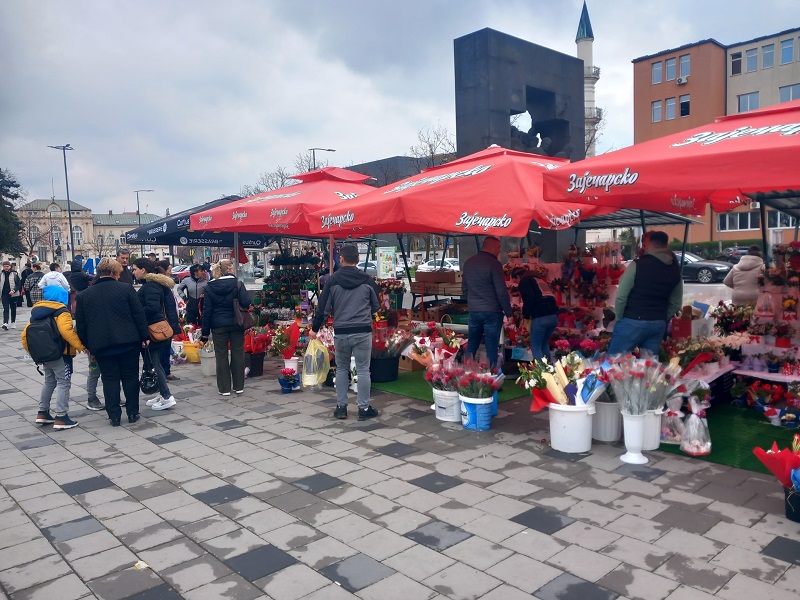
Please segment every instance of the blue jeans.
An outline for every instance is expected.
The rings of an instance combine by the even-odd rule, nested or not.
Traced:
[[[626,318],[622,318],[615,323],[612,336],[607,353],[613,355],[629,352],[638,347],[643,350],[647,350],[658,356],[667,325],[666,320],[641,320]]]
[[[349,379],[346,375],[346,371],[350,369],[351,356],[355,358],[357,375],[357,404],[359,409],[366,409],[369,405],[371,383],[370,368],[372,341],[372,332],[366,333],[340,334],[334,335],[335,358],[337,369],[337,375],[335,379],[335,384],[337,400],[337,406],[347,406],[347,392],[349,384]]]
[[[530,345],[532,354],[535,359],[539,359],[546,358],[548,362],[551,362],[550,339],[558,324],[558,315],[548,315],[546,316],[531,319],[530,330]]]
[[[467,353],[470,357],[474,358],[480,344],[482,335],[485,339],[486,354],[490,367],[494,367],[497,362],[499,347],[499,342],[503,320],[503,312],[480,312],[469,312],[468,336]]]

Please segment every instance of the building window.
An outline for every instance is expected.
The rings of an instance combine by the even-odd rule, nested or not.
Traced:
[[[124,233],[119,236],[119,242],[120,246],[125,246],[126,244],[126,238]]]
[[[658,84],[662,82],[662,62],[651,63],[651,84]]]
[[[795,219],[783,213],[773,210],[767,212],[768,224],[768,228],[772,229],[777,228],[789,228],[795,226]]]
[[[738,212],[722,214],[718,215],[718,231],[731,231],[756,230],[760,228],[760,215],[758,211],[751,211],[747,212]],[[771,216],[774,211],[768,214]]]
[[[40,230],[38,226],[34,225],[29,225],[29,236],[30,240],[34,243],[40,238]]]
[[[747,94],[738,95],[738,112],[740,113],[759,108],[759,92],[755,92]]]
[[[788,64],[793,61],[794,53],[794,40],[792,39],[781,41],[781,64]]]
[[[690,95],[686,94],[679,97],[680,117],[686,117],[690,115]]]
[[[762,47],[762,69],[772,68],[774,65],[774,44],[770,44]]]
[[[77,226],[73,226],[72,233],[72,240],[73,248],[77,246],[82,246],[83,242],[83,236],[82,227],[75,225]]]
[[[800,99],[800,84],[795,84],[793,85],[785,86],[779,88],[780,98],[780,102],[787,102],[793,100]]]
[[[55,225],[51,227],[51,232],[52,240],[53,244],[57,245],[61,245],[61,230],[59,226]]]
[[[96,244],[98,248],[102,248],[104,244],[104,237],[102,234],[98,234],[96,240]]]
[[[665,102],[665,119],[670,120],[675,119],[676,100],[673,96],[673,98],[667,98]]]
[[[679,73],[680,77],[688,77],[690,74],[690,55],[686,54],[681,56],[680,57]]]
[[[753,72],[757,71],[758,67],[758,49],[750,49],[746,51],[746,72]]]
[[[741,74],[742,70],[742,56],[741,52],[735,52],[731,54],[731,75],[737,75]]]
[[[662,121],[662,101],[658,100],[651,103],[651,108],[652,122],[654,123]]]
[[[666,69],[665,80],[668,81],[674,80],[676,77],[676,58],[670,58],[665,61]]]

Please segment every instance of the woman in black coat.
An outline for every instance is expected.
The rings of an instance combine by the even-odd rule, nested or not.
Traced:
[[[250,297],[243,284],[237,280],[234,274],[232,261],[223,258],[214,268],[214,279],[206,286],[202,322],[202,341],[208,341],[209,332],[213,335],[216,363],[216,374],[219,393],[223,396],[230,396],[232,388],[237,394],[244,393],[244,330],[235,324],[234,309],[234,299],[244,309],[249,309],[251,302]],[[227,348],[230,342],[230,360]]]
[[[101,373],[107,413],[113,426],[119,426],[121,417],[120,396],[120,383],[125,396],[128,419],[131,424],[139,420],[139,356],[142,348],[149,344],[149,332],[143,309],[132,286],[118,281],[122,268],[121,264],[110,258],[103,258],[97,266],[97,278],[94,284],[77,295],[76,318],[78,337],[96,359]]]
[[[133,263],[133,275],[136,280],[145,280],[138,292],[138,297],[143,308],[148,325],[166,320],[169,324],[173,331],[173,335],[180,331],[177,310],[172,292],[174,281],[165,274],[156,272],[157,268],[153,261],[141,257]],[[160,361],[159,354],[162,347],[172,342],[171,338],[157,342],[151,341],[148,351],[157,375],[159,386],[159,395],[147,400],[146,405],[155,410],[164,410],[175,406],[176,400],[170,391],[164,369]]]

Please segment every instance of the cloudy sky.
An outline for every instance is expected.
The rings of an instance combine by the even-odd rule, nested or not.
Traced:
[[[142,210],[162,215],[168,207],[173,213],[234,192],[279,166],[291,169],[297,155],[312,147],[336,148],[336,152],[317,155],[339,167],[406,153],[420,130],[441,125],[455,134],[453,39],[487,27],[572,55],[582,0],[405,0],[401,2],[355,0],[3,0],[0,11],[0,166],[13,172],[32,198],[65,197],[62,154],[46,146],[70,143],[76,149],[68,154],[70,198],[97,211],[136,211],[135,189],[153,188],[155,192],[142,195]],[[599,152],[632,144],[632,59],[710,37],[726,45],[800,26],[799,0],[671,0],[587,0],[594,33],[594,62],[603,72],[596,89],[597,105],[606,110],[607,125],[599,144]]]

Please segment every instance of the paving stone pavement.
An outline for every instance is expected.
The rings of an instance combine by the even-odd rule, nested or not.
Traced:
[[[0,592],[11,599],[272,599],[277,600],[359,598],[363,600],[468,599],[612,600],[795,599],[800,593],[800,524],[785,519],[782,490],[772,477],[659,452],[648,452],[648,466],[621,464],[622,446],[596,443],[588,456],[565,456],[547,447],[547,415],[530,415],[526,400],[504,403],[489,432],[472,432],[438,421],[425,402],[375,391],[372,402],[382,413],[376,421],[334,420],[332,389],[280,394],[275,374],[280,364],[267,360],[264,377],[247,380],[244,394],[223,399],[196,365],[177,365],[171,389],[179,400],[174,409],[159,412],[143,409],[141,422],[112,429],[104,415],[85,409],[86,357],[76,358],[70,414],[81,426],[60,432],[32,423],[42,380],[19,346],[19,329],[0,333]]]

